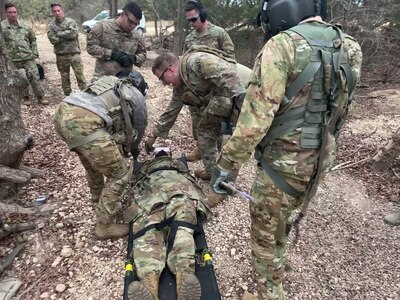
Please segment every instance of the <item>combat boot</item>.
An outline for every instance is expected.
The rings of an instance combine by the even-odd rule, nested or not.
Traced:
[[[127,294],[129,300],[158,300],[159,275],[155,271],[147,275],[140,281],[134,281],[129,285]]]
[[[27,105],[28,106],[32,104],[30,100],[30,97],[28,96],[24,96],[23,99],[22,105],[23,103],[23,105]]]
[[[197,161],[201,159],[201,154],[199,150],[197,149],[195,150],[194,150],[186,155],[186,157],[187,161],[192,162]]]
[[[245,291],[242,297],[242,300],[259,300],[259,297],[246,291]]]
[[[396,213],[393,213],[386,216],[385,215],[384,221],[388,224],[393,226],[397,226],[400,225],[400,212]]]
[[[194,273],[190,273],[178,271],[176,275],[177,297],[178,300],[199,300],[201,297],[201,288],[200,283],[198,279],[195,275]]]
[[[50,102],[46,99],[42,97],[37,97],[38,101],[38,103],[44,105],[48,105],[49,103]]]
[[[127,236],[128,234],[129,229],[128,224],[121,224],[111,223],[107,224],[98,222],[96,225],[95,232],[96,237],[101,240],[121,238]]]
[[[205,180],[210,180],[211,178],[211,174],[207,173],[205,170],[197,169],[194,172],[195,176],[198,178]]]
[[[228,197],[224,195],[220,195],[218,194],[212,193],[207,195],[207,201],[210,208],[216,207],[218,204],[227,198]]]

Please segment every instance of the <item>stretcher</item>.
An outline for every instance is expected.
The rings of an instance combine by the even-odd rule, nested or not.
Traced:
[[[198,223],[195,225],[185,222],[179,221],[174,221],[172,217],[157,224],[150,225],[134,234],[132,230],[133,226],[132,222],[129,223],[129,228],[127,254],[127,258],[125,264],[125,270],[124,291],[123,300],[135,300],[135,298],[131,299],[128,298],[128,287],[131,282],[139,279],[135,271],[133,252],[133,241],[147,231],[154,228],[161,230],[167,226],[170,226],[167,247],[167,254],[171,251],[176,232],[179,226],[184,226],[193,229],[193,234],[196,247],[196,256],[195,273],[200,282],[201,288],[201,300],[221,300],[213,265],[212,255],[208,248],[203,227],[203,222],[202,217],[198,215]],[[160,300],[173,300],[177,299],[175,276],[166,265],[160,277],[158,296]],[[140,165],[135,164],[134,168],[135,172]]]

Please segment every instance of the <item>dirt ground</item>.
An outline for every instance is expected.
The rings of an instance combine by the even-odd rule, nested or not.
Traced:
[[[6,214],[5,222],[12,223],[23,221],[35,222],[39,229],[27,232],[22,236],[28,241],[25,251],[0,278],[18,277],[23,283],[14,299],[122,299],[124,264],[127,244],[126,240],[108,241],[97,241],[93,235],[95,220],[83,169],[75,155],[57,137],[53,129],[51,115],[63,96],[52,47],[44,34],[38,34],[40,59],[45,67],[46,78],[43,82],[50,105],[23,107],[22,111],[27,130],[34,136],[35,146],[24,156],[24,164],[44,170],[45,176],[34,180],[25,188],[25,193],[17,202],[26,206],[41,194],[49,195],[48,203],[57,205],[57,209],[51,214],[38,217],[26,216],[19,214]],[[297,244],[290,242],[288,259],[291,269],[285,280],[286,299],[343,299],[394,300],[400,298],[400,253],[398,249],[400,237],[400,227],[390,227],[383,222],[384,215],[399,210],[398,165],[384,173],[376,173],[363,163],[330,173],[322,184],[316,197],[312,202],[307,216],[300,225],[300,235]],[[217,278],[222,298],[232,300],[240,299],[245,289],[254,292],[256,287],[252,278],[249,242],[249,231],[250,221],[247,202],[237,197],[230,198],[214,209],[214,218],[205,227],[209,245],[213,253]],[[359,89],[350,119],[342,134],[338,162],[356,161],[372,155],[390,136],[399,125],[400,108],[399,103],[400,91],[389,87],[363,84]],[[163,86],[151,72],[151,64],[157,54],[150,51],[148,61],[141,70],[151,89],[147,97],[149,116],[149,133],[171,97],[171,88]],[[176,155],[194,149],[188,111],[184,110],[170,134],[170,139],[158,142],[160,146],[170,146]],[[249,192],[255,169],[254,161],[250,161],[241,169],[237,182],[239,188]],[[18,241],[14,236],[0,241],[0,259],[11,251]],[[91,78],[95,61],[83,50],[82,56],[87,78]],[[189,168],[193,171],[200,164],[192,163]],[[210,191],[206,182],[200,182],[205,190]],[[142,150],[141,159],[147,158]]]

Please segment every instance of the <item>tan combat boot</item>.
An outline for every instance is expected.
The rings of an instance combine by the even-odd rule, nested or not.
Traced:
[[[130,284],[128,288],[128,292],[127,292],[129,300],[158,300],[159,275],[155,271],[147,275],[140,281],[135,281]]]
[[[201,288],[200,283],[197,277],[192,273],[190,273],[178,271],[176,275],[177,297],[178,300],[199,300],[201,297]]]
[[[38,103],[44,105],[48,105],[49,103],[50,102],[46,99],[42,97],[38,97],[37,100],[38,98]]]
[[[95,232],[96,237],[101,240],[121,238],[127,236],[128,234],[129,229],[128,224],[120,224],[112,223],[106,224],[98,222],[96,225]]]
[[[194,172],[195,176],[198,178],[205,180],[209,180],[211,179],[211,175],[204,170],[200,169],[196,169]]]
[[[187,161],[192,162],[197,161],[201,159],[201,154],[199,150],[197,149],[195,150],[194,150],[186,155],[186,157]]]
[[[216,207],[218,204],[227,198],[228,197],[224,195],[220,195],[218,194],[212,193],[207,195],[207,201],[210,208]]]
[[[28,106],[32,104],[30,100],[30,97],[28,96],[24,96],[23,99],[22,105],[23,103],[23,105],[27,105]]]

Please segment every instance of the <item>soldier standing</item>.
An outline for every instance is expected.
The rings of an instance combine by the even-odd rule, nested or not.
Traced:
[[[7,19],[1,22],[2,31],[5,43],[5,50],[16,68],[25,70],[28,79],[32,87],[33,92],[39,103],[45,105],[49,103],[48,100],[44,99],[44,91],[39,81],[39,75],[37,65],[35,61],[39,56],[37,47],[36,38],[34,33],[27,23],[21,20],[18,20],[16,6],[11,3],[5,3],[5,10]],[[23,104],[27,105],[31,104],[29,97],[29,89],[27,88],[22,91]]]
[[[170,84],[176,89],[182,89],[182,97],[174,98],[168,107],[175,106],[173,110],[167,109],[160,119],[153,133],[146,142],[146,150],[151,151],[157,137],[166,138],[184,104],[192,106],[199,110],[201,118],[196,128],[199,148],[206,173],[211,179],[211,169],[218,153],[218,141],[221,136],[221,121],[229,124],[235,122],[235,114],[240,108],[245,91],[244,85],[251,71],[248,67],[242,79],[238,76],[236,61],[226,56],[225,52],[202,46],[194,46],[180,59],[172,53],[163,53],[156,59],[152,68],[153,73],[165,84]],[[209,195],[210,206],[214,206],[225,198],[220,196]]]
[[[72,92],[70,78],[70,66],[74,71],[80,91],[86,89],[86,82],[83,70],[83,66],[80,54],[81,52],[78,37],[78,26],[75,20],[64,16],[64,12],[60,4],[51,4],[51,11],[55,19],[49,23],[47,35],[49,40],[54,46],[54,52],[56,55],[56,62],[58,70],[61,75],[62,88],[66,97]]]
[[[89,85],[85,91],[73,93],[65,98],[59,105],[54,114],[54,120],[56,132],[67,144],[70,150],[78,154],[80,160],[86,171],[86,176],[90,189],[92,202],[97,203],[96,210],[97,223],[95,230],[96,236],[100,239],[118,238],[128,235],[128,225],[114,223],[116,214],[120,207],[119,198],[130,179],[131,169],[126,165],[123,156],[131,153],[137,159],[138,151],[138,146],[143,136],[147,122],[147,113],[144,94],[145,96],[147,86],[141,74],[136,71],[131,71],[128,77],[120,79],[114,76],[104,76]],[[107,180],[104,184],[104,175]]]
[[[203,45],[220,50],[225,52],[227,57],[235,59],[234,45],[228,33],[222,28],[211,23],[208,19],[207,11],[203,6],[201,2],[196,0],[189,0],[184,9],[185,10],[186,18],[194,30],[186,37],[184,45],[184,53],[193,46],[198,45]],[[172,105],[180,102],[175,99],[182,97],[182,90],[173,88],[173,97],[167,111],[165,111],[161,118],[162,119],[166,118],[173,113],[174,110],[180,110],[182,107]],[[193,106],[189,106],[189,110],[192,118],[192,135],[197,142],[197,127],[201,118],[201,114],[197,108]],[[196,161],[201,159],[200,151],[197,147],[195,150],[187,154],[187,161]],[[195,176],[204,179],[209,179],[209,175],[203,170],[195,170]],[[153,137],[155,136],[153,132]]]
[[[166,264],[171,272],[176,275],[176,281],[178,300],[199,300],[201,295],[200,283],[195,274],[195,244],[193,236],[193,229],[184,225],[177,227],[176,234],[169,254],[166,247],[168,238],[168,234],[172,234],[173,222],[186,222],[196,226],[198,215],[205,221],[210,217],[211,213],[205,201],[205,196],[193,177],[190,176],[187,166],[177,159],[173,158],[164,150],[158,152],[156,148],[154,159],[145,162],[135,173],[132,187],[128,192],[130,205],[124,214],[124,218],[127,223],[133,220],[133,233],[137,233],[152,224],[156,224],[172,218],[170,225],[162,230],[151,229],[146,231],[143,235],[136,238],[133,242],[133,253],[135,269],[140,281],[133,281],[128,288],[128,299],[158,299],[159,278]]]
[[[285,299],[282,283],[284,276],[284,261],[287,241],[286,226],[291,213],[303,203],[307,204],[309,200],[315,193],[319,181],[333,162],[337,137],[345,119],[355,86],[360,77],[362,54],[360,45],[351,37],[345,34],[337,27],[324,22],[327,15],[326,0],[309,1],[269,0],[264,16],[272,37],[257,56],[247,91],[235,130],[219,157],[210,183],[214,191],[219,194],[227,194],[219,183],[226,181],[232,168],[247,161],[254,150],[258,165],[252,191],[254,201],[250,202],[252,260],[260,293],[258,297],[247,295],[242,299]]]
[[[94,78],[104,75],[114,75],[122,71],[130,71],[134,65],[140,67],[146,61],[147,53],[144,43],[143,37],[133,30],[140,22],[142,15],[142,11],[136,3],[132,2],[128,2],[119,16],[114,19],[101,22],[95,25],[91,31],[87,34],[87,49],[88,53],[96,58],[96,62],[94,74]]]

